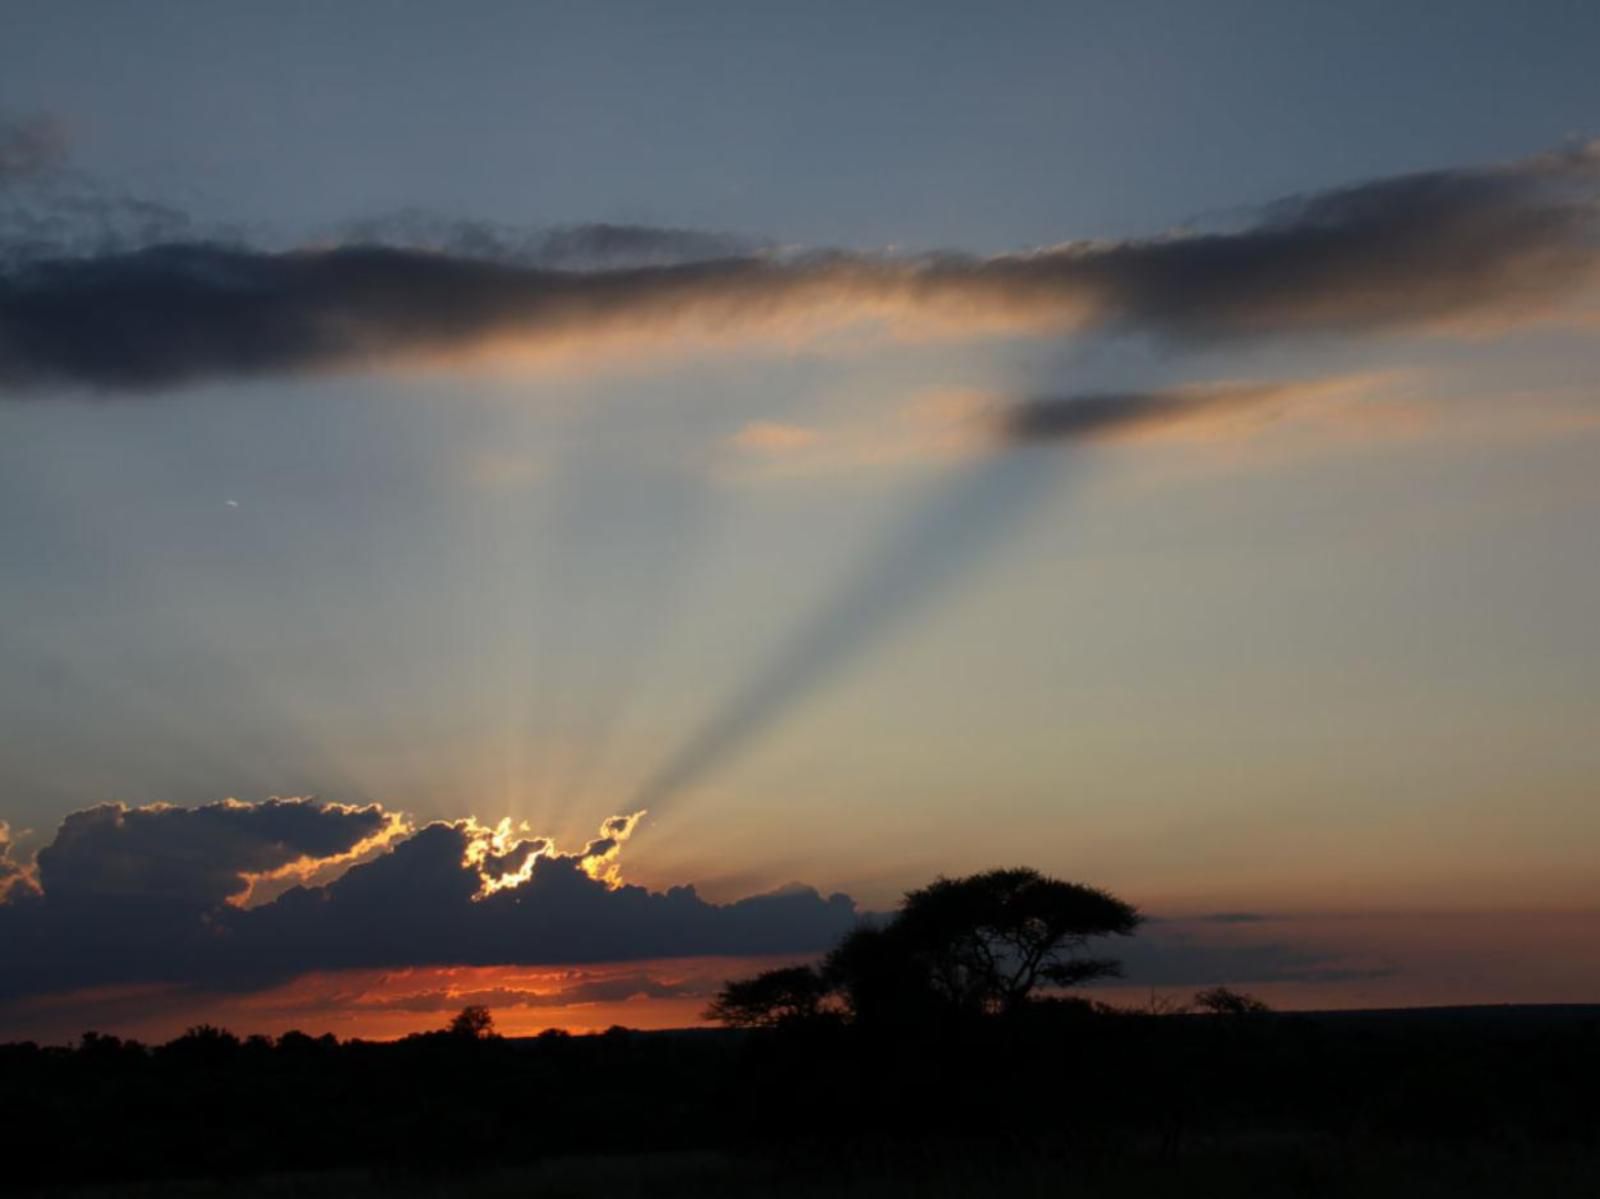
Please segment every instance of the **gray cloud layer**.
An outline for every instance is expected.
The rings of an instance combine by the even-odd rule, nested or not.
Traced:
[[[1600,147],[1590,146],[1494,168],[1450,170],[1385,179],[1274,204],[1245,230],[1112,243],[1087,242],[989,259],[946,255],[911,260],[846,253],[788,256],[740,253],[684,260],[686,235],[594,226],[555,260],[604,264],[617,252],[652,265],[564,270],[514,261],[490,246],[480,255],[366,244],[277,252],[202,243],[161,244],[130,252],[16,260],[0,274],[0,386],[14,393],[56,388],[151,390],[200,379],[339,369],[512,347],[522,351],[572,348],[596,339],[790,337],[859,321],[952,334],[1120,328],[1181,340],[1384,330],[1455,321],[1514,321],[1537,315],[1596,276]]]
[[[635,818],[612,818],[582,851],[560,855],[543,839],[500,838],[472,821],[429,824],[321,886],[297,886],[260,907],[242,908],[225,901],[242,893],[251,874],[301,855],[336,857],[400,822],[393,813],[297,799],[263,803],[129,809],[111,804],[71,814],[38,860],[42,890],[15,888],[0,908],[0,1020],[7,1002],[92,988],[155,984],[212,992],[262,989],[308,972],[417,966],[564,965],[671,958],[817,954],[829,947],[861,916],[851,898],[797,886],[724,904],[709,903],[687,885],[658,892],[602,880]],[[1191,923],[1157,923],[1135,946],[1115,946],[1132,982],[1161,984],[1345,977],[1326,956],[1276,944],[1233,945],[1195,936]],[[566,989],[557,996],[503,993],[500,1003],[595,1002],[638,995],[671,998],[707,986],[657,981],[642,971]],[[485,890],[489,880],[522,865],[534,841],[539,853],[520,885]],[[405,1003],[446,1003],[441,997],[423,997]]]
[[[297,800],[272,799],[255,805],[230,801],[189,809],[165,806],[129,809],[114,803],[68,814],[51,844],[40,850],[37,860],[39,883],[54,903],[68,903],[160,900],[204,910],[246,893],[250,876],[270,873],[304,858],[327,859],[344,853],[384,830],[388,820],[379,806],[350,807]]]
[[[565,964],[670,957],[818,952],[853,925],[857,911],[850,898],[797,887],[721,905],[709,903],[688,886],[660,892],[602,881],[633,821],[615,817],[579,853],[557,854],[545,839],[513,840],[490,850],[484,829],[467,821],[430,824],[322,886],[296,886],[260,907],[244,908],[225,902],[247,890],[250,876],[304,857],[333,858],[395,822],[379,808],[338,808],[307,799],[189,808],[104,806],[72,814],[38,860],[42,892],[15,890],[0,909],[0,999],[110,984],[173,983],[216,989],[255,988],[315,970],[420,965]],[[536,849],[538,855],[520,885],[491,889],[491,882],[522,867]]]
[[[393,215],[349,224],[340,231],[339,243],[438,253],[561,271],[591,271],[666,266],[757,255],[771,247],[738,236],[695,230],[602,222],[531,231],[493,223],[448,218],[421,211],[403,211]]]
[[[1267,408],[1289,400],[1308,389],[1303,385],[1291,383],[1248,383],[1192,387],[1146,392],[1115,392],[1032,398],[1009,407],[1001,413],[999,435],[1003,443],[1013,445],[1068,443],[1131,437],[1209,417]]]

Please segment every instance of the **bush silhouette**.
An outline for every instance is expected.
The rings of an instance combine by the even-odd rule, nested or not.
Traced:
[[[1260,1015],[1271,1011],[1269,1005],[1254,996],[1235,991],[1223,985],[1196,992],[1191,1002],[1194,1010],[1210,1015],[1235,1016]]]

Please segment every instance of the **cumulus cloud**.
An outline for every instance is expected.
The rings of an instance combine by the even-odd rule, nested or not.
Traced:
[[[51,844],[40,850],[37,857],[39,884],[53,904],[165,901],[197,909],[245,899],[257,881],[292,873],[310,873],[327,862],[344,860],[398,833],[399,821],[376,805],[354,807],[305,799],[274,799],[254,804],[228,800],[191,809],[162,805],[132,808],[114,802],[73,813],[64,820]]]
[[[678,234],[596,227],[547,253],[560,262],[611,262],[613,246],[633,265],[556,269],[485,247],[480,253],[343,243],[281,252],[205,243],[158,244],[130,252],[16,261],[0,275],[0,386],[15,393],[62,387],[138,391],[203,379],[445,361],[488,354],[539,355],[592,347],[804,339],[863,324],[898,333],[939,336],[1127,329],[1180,341],[1506,323],[1536,318],[1597,277],[1600,144],[1494,167],[1438,171],[1387,179],[1278,202],[1241,230],[1115,242],[1080,242],[989,258],[944,254],[912,259],[854,253],[746,253],[689,258],[644,253],[651,241],[678,245]]]
[[[24,889],[32,890],[35,886],[32,869],[15,856],[16,847],[9,824],[0,820],[0,903],[3,903],[13,889],[20,891]]]
[[[538,965],[821,951],[855,922],[851,899],[799,887],[724,904],[710,904],[687,885],[656,892],[621,882],[617,860],[643,813],[611,817],[582,849],[562,854],[549,839],[472,821],[437,822],[415,830],[384,810],[276,800],[260,804],[226,803],[197,808],[105,806],[71,814],[39,857],[41,889],[0,904],[0,998],[115,985],[166,983],[205,989],[257,989],[309,972],[430,965]],[[355,862],[328,883],[296,886],[253,908],[232,902],[246,891],[250,878],[310,857],[346,854],[388,829],[402,830],[379,856]]]
[[[427,1013],[478,1002],[497,1009],[601,1009],[629,1001],[664,1002],[684,1020],[683,1005],[757,963],[819,955],[863,918],[851,898],[798,885],[724,904],[708,903],[689,885],[654,891],[621,881],[616,868],[620,850],[639,825],[640,813],[610,817],[587,844],[568,853],[505,822],[490,827],[469,818],[412,828],[392,813],[296,799],[194,808],[104,806],[69,815],[40,857],[40,887],[15,887],[0,908],[0,1019],[21,1026],[42,1022],[64,1036],[72,1021],[105,1017],[137,1022],[164,1008],[193,1012],[196,1004],[287,1004],[298,1012]],[[1139,987],[1282,982],[1335,983],[1382,977],[1388,969],[1297,937],[1295,926],[1250,913],[1221,913],[1182,920],[1154,920],[1139,938],[1107,949],[1125,962],[1125,983]],[[307,857],[345,854],[389,827],[404,830],[375,856],[352,862],[331,882],[299,886],[252,908],[231,903],[251,875]],[[0,830],[0,863],[10,838]]]
[[[614,870],[595,870],[597,861],[614,866],[617,838],[605,835],[574,854],[541,851],[519,885],[484,892],[480,875],[466,862],[475,832],[465,822],[429,825],[382,857],[350,871],[326,887],[296,889],[235,921],[236,941],[218,967],[240,980],[263,981],[308,970],[450,963],[472,965],[607,962],[651,958],[805,952],[823,949],[855,921],[855,907],[846,895],[825,898],[809,888],[757,896],[722,905],[707,903],[688,885],[657,893],[618,881]]]

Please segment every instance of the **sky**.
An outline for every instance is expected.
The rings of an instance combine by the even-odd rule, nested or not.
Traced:
[[[87,1026],[160,1038],[204,1018],[246,1030],[400,1036],[477,997],[511,1030],[691,1024],[722,977],[823,951],[846,927],[934,877],[1017,863],[1111,889],[1153,917],[1124,955],[1123,1002],[1225,981],[1290,1007],[1600,1000],[1600,637],[1600,208],[1600,11],[1585,3],[1431,4],[108,4],[0,2],[0,998],[0,1037],[73,1038]]]

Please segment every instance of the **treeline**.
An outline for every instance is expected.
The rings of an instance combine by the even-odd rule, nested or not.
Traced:
[[[1600,1015],[1594,1008],[1552,1013],[1377,1014],[1368,1016],[1121,1012],[1075,1001],[1038,1000],[1002,1016],[901,1034],[834,1021],[800,1022],[766,1030],[606,1034],[506,1039],[437,1032],[391,1043],[339,1042],[330,1037],[239,1038],[204,1027],[155,1049],[91,1034],[77,1047],[0,1046],[0,1125],[15,1148],[6,1165],[11,1186],[364,1167],[404,1174],[477,1169],[573,1155],[715,1150],[809,1158],[925,1142],[998,1144],[1075,1158],[1130,1151],[1173,1158],[1197,1146],[1262,1138],[1315,1137],[1361,1147],[1384,1143],[1501,1144],[1519,1153],[1557,1144],[1592,1148],[1600,1135]]]
[[[76,1048],[0,1045],[0,1125],[17,1151],[8,1156],[8,1181],[36,1185],[192,1176],[227,1177],[360,1166],[403,1172],[469,1168],[571,1154],[691,1147],[715,1143],[720,1133],[711,1122],[741,1047],[725,1035],[647,1036],[618,1029],[591,1037],[552,1032],[528,1040],[434,1032],[385,1043],[291,1034],[240,1038],[218,1028],[201,1027],[159,1047],[89,1033]]]
[[[1593,1179],[1600,1121],[1600,1008],[1285,1016],[1227,989],[1200,993],[1189,1006],[1122,1010],[1070,997],[1066,987],[1115,972],[1115,961],[1090,952],[1138,927],[1139,913],[1110,894],[1020,869],[934,882],[910,895],[888,923],[854,932],[821,962],[729,982],[709,1011],[730,1029],[500,1039],[486,1010],[468,1007],[443,1030],[384,1044],[291,1034],[244,1039],[204,1026],[155,1049],[89,1033],[76,1048],[0,1045],[0,1127],[21,1151],[8,1155],[8,1183],[27,1185],[368,1168],[382,1176],[477,1170],[579,1156],[710,1151],[769,1162],[828,1164],[971,1145],[975,1157],[1078,1170],[1086,1161],[1178,1161],[1204,1147],[1314,1144],[1342,1159],[1381,1160],[1393,1146],[1501,1147],[1513,1163],[1578,1158]]]

